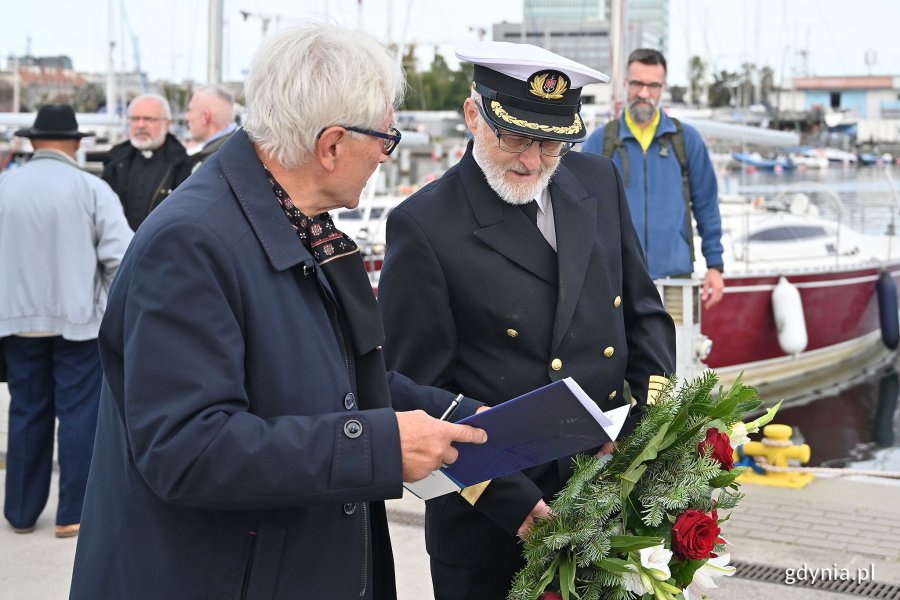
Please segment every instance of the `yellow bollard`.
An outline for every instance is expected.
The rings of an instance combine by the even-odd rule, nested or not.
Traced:
[[[770,424],[763,428],[764,439],[759,442],[752,441],[744,444],[743,449],[746,455],[763,459],[768,465],[778,468],[788,467],[791,459],[804,463],[810,462],[811,450],[808,444],[794,445],[790,442],[792,434],[792,428],[786,425]],[[785,487],[798,489],[806,486],[815,476],[811,473],[767,471],[765,475],[756,474],[752,469],[747,469],[738,479],[743,483],[755,483],[778,487]]]

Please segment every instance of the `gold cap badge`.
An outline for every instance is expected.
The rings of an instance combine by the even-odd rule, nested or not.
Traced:
[[[564,94],[569,88],[569,83],[564,74],[557,71],[545,71],[533,74],[528,81],[530,87],[529,92],[532,94],[545,99],[556,100],[562,99]]]

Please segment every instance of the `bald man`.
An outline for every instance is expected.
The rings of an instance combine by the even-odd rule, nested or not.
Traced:
[[[186,118],[190,131],[191,139],[203,143],[202,149],[191,157],[189,170],[192,173],[227,140],[236,129],[234,118],[234,102],[233,95],[222,85],[207,85],[196,90],[189,103]]]

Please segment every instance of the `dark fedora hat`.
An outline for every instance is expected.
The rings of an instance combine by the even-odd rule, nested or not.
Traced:
[[[28,129],[17,130],[14,135],[34,139],[60,140],[67,139],[79,139],[95,134],[79,132],[75,112],[70,105],[62,104],[54,104],[40,107],[32,127]]]

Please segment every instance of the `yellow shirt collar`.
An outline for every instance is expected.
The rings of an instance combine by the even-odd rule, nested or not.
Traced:
[[[661,118],[659,109],[658,108],[653,118],[646,128],[641,128],[631,117],[630,112],[626,107],[625,118],[626,124],[641,146],[645,154],[651,144]]]

